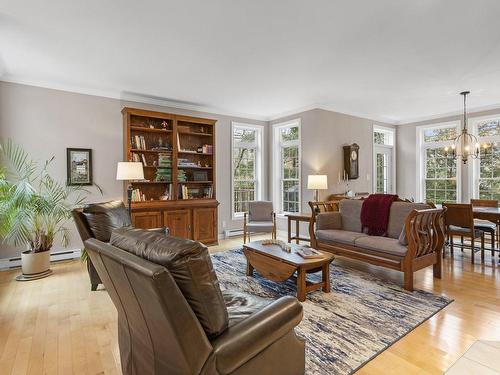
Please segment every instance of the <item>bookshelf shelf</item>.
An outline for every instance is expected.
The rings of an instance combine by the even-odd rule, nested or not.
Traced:
[[[159,129],[151,128],[136,126],[130,126],[130,130],[133,131],[145,132],[165,134],[172,133],[172,130],[164,129]]]
[[[192,132],[180,131],[179,134],[184,135],[204,136],[209,137],[213,137],[213,135],[208,133]]]
[[[124,160],[142,162],[144,167],[144,177],[146,181],[132,181],[136,201],[132,202],[132,222],[135,227],[150,228],[165,226],[170,228],[172,235],[200,241],[206,244],[217,243],[218,232],[217,223],[216,176],[215,153],[215,120],[158,112],[126,107],[122,109],[124,130]],[[156,181],[156,179],[165,179],[169,181]],[[165,150],[154,148],[170,148]]]

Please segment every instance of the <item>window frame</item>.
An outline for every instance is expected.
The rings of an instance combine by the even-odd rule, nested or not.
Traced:
[[[417,126],[416,131],[417,142],[416,143],[416,158],[417,166],[416,170],[417,174],[416,178],[417,182],[416,200],[419,202],[425,202],[425,164],[426,150],[430,148],[437,148],[449,146],[453,145],[453,140],[434,142],[424,142],[424,134],[425,130],[434,129],[439,129],[455,127],[458,135],[461,130],[461,124],[460,120]],[[461,164],[459,160],[457,160],[456,173],[456,192],[457,202],[461,202],[461,180],[462,176],[461,169]]]
[[[397,191],[396,186],[397,179],[396,172],[396,136],[397,136],[395,128],[388,127],[374,124],[372,131],[372,174],[373,178],[372,185],[372,191],[376,192],[377,188],[376,171],[376,157],[377,149],[382,150],[382,149],[391,151],[391,188],[388,192],[389,194],[393,194]],[[375,143],[374,136],[375,132],[378,132],[390,134],[392,142],[392,145],[386,144],[379,144]]]
[[[298,200],[299,214],[302,210],[302,154],[301,119],[297,118],[289,121],[273,124],[272,130],[273,134],[272,167],[273,175],[272,198],[276,214],[282,217],[293,212],[283,211],[282,176],[282,170],[281,155],[283,147],[297,146],[298,150],[298,170],[298,184],[299,188],[298,193]],[[287,141],[284,146],[281,140],[280,130],[288,128],[292,128],[293,127],[298,127],[298,140],[291,141]]]
[[[494,120],[500,121],[500,114],[486,116],[474,117],[469,118],[468,127],[468,131],[477,137],[478,141],[481,145],[481,146],[485,143],[492,143],[496,142],[500,145],[500,135],[495,136],[479,137],[478,133],[478,125],[483,122]],[[467,163],[469,164],[467,169],[469,177],[468,186],[469,193],[473,199],[479,199],[479,189],[480,167],[480,159],[472,159],[472,163]]]
[[[235,148],[241,148],[236,146],[235,143],[234,133],[235,129],[247,129],[256,131],[256,138],[255,145],[249,143],[248,146],[255,149],[255,165],[254,188],[254,194],[255,200],[260,200],[263,196],[264,179],[263,178],[263,157],[264,125],[246,123],[231,121],[231,155],[230,159],[231,179],[231,214],[233,219],[242,219],[244,215],[244,212],[234,212],[235,205],[234,188],[235,188],[234,179],[234,152]]]

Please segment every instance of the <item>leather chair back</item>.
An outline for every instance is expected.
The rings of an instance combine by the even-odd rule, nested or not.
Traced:
[[[212,351],[212,347],[199,322],[168,270],[164,267],[141,258],[128,252],[95,239],[88,239],[85,244],[91,259],[99,274],[118,312],[118,330],[122,369],[123,373],[127,375],[154,374],[199,374]]]

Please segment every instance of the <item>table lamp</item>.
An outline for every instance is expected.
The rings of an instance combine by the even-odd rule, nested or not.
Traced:
[[[119,180],[125,181],[140,180],[144,179],[143,166],[141,162],[118,162],[117,169],[116,179]],[[129,215],[131,215],[131,205],[132,195],[133,189],[132,184],[129,183],[127,191],[128,203],[128,207]]]
[[[328,189],[327,176],[328,175],[309,175],[308,177],[308,181],[307,188],[312,190],[313,189],[315,190],[315,194],[314,198],[316,202],[319,201],[319,189],[323,190]]]

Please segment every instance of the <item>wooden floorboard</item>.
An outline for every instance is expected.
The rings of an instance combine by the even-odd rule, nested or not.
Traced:
[[[77,260],[52,265],[54,274],[47,278],[29,282],[15,282],[14,278],[19,270],[0,272],[0,374],[121,374],[117,340],[116,311],[105,289],[91,292],[85,267]],[[500,267],[493,262],[488,253],[485,265],[479,263],[479,253],[475,265],[470,265],[470,250],[462,253],[457,249],[453,260],[448,257],[444,260],[442,280],[433,279],[431,267],[416,273],[415,287],[455,299],[453,303],[417,328],[359,370],[356,374],[442,374],[477,340],[500,340],[500,303],[499,292]],[[402,283],[402,274],[353,261],[337,258],[337,262],[361,269],[393,282]],[[211,248],[212,253],[241,246],[241,239],[237,238],[221,242],[219,246]]]

